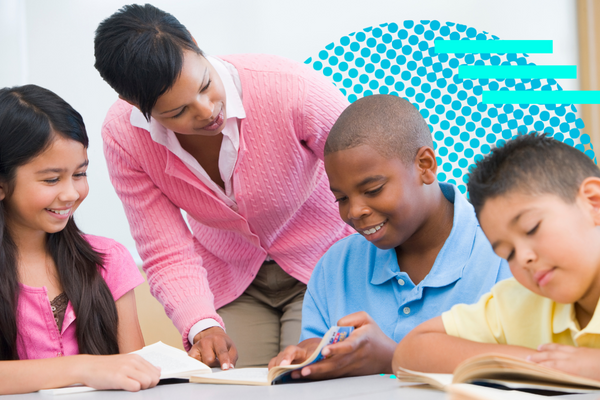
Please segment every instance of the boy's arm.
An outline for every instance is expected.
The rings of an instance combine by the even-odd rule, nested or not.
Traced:
[[[392,363],[393,371],[397,371],[399,367],[417,371],[436,373],[452,373],[458,364],[471,357],[485,353],[499,353],[522,358],[526,358],[536,353],[536,351],[525,347],[500,344],[481,343],[448,335],[444,327],[441,315],[421,324],[414,329],[400,342],[395,351]]]

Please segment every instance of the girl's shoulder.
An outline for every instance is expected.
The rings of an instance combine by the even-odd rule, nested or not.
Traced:
[[[130,252],[120,243],[112,239],[99,236],[84,234],[83,237],[92,247],[96,251],[102,255],[103,259],[103,264],[99,269],[100,273],[106,282],[116,300],[127,291],[144,282],[144,279],[139,270]]]
[[[104,237],[87,234],[82,234],[83,238],[98,252],[107,255],[114,253],[128,252],[124,246],[118,242],[113,239],[108,238]]]

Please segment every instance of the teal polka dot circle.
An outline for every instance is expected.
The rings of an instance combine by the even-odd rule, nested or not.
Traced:
[[[494,40],[498,37],[471,27],[449,22],[443,24],[438,21],[407,21],[400,23],[388,23],[354,32],[328,45],[304,62],[330,79],[351,102],[371,94],[388,94],[402,97],[414,104],[426,120],[432,133],[438,164],[438,180],[455,184],[465,194],[469,168],[496,146],[501,146],[516,135],[534,131],[545,132],[555,138],[580,150],[596,162],[594,152],[588,135],[581,132],[584,126],[574,105],[509,105],[480,103],[483,90],[563,90],[554,79],[460,79],[458,75],[459,65],[531,65],[526,54],[436,54],[434,40]]]

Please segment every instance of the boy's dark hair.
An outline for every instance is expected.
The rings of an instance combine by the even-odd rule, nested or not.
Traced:
[[[171,88],[180,74],[183,64],[183,51],[188,50],[203,55],[188,30],[173,16],[149,4],[143,5],[132,4],[124,7],[100,23],[96,31],[94,43],[95,49],[95,67],[106,82],[124,99],[136,105],[148,120],[158,97]]]
[[[95,354],[102,355],[119,353],[117,332],[118,326],[118,316],[113,296],[97,268],[103,265],[103,255],[96,251],[82,235],[71,216],[64,229],[47,235],[46,247],[55,264],[61,285],[76,314],[75,329],[79,352],[83,354]],[[49,148],[57,137],[77,141],[87,148],[88,138],[81,115],[55,93],[35,85],[0,89],[0,181],[7,197],[11,195],[14,185],[17,169],[26,164]],[[0,360],[12,360],[20,358],[17,352],[17,306],[20,288],[18,277],[18,250],[7,224],[8,212],[4,201],[0,201]]]
[[[558,196],[569,203],[574,202],[582,182],[590,176],[600,177],[600,171],[591,159],[575,148],[543,134],[533,133],[518,136],[501,147],[494,148],[491,153],[477,162],[469,174],[468,185],[469,198],[478,215],[487,200],[506,194],[514,190],[518,190],[527,194],[553,194]]]
[[[325,155],[335,152],[363,145],[369,145],[385,158],[397,158],[410,165],[414,160],[419,148],[426,146],[433,147],[433,144],[429,127],[420,113],[410,102],[393,95],[371,95],[358,100],[346,108],[332,127],[325,145]]]

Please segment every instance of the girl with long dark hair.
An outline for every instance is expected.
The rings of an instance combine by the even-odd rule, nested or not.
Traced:
[[[88,194],[86,174],[88,139],[81,115],[53,92],[34,85],[0,89],[0,377],[0,394],[20,393],[81,383],[94,387],[134,390],[155,386],[159,378],[159,370],[138,356],[123,354],[139,349],[144,345],[138,321],[133,289],[144,281],[132,259],[123,246],[109,239],[81,234],[71,216]]]

